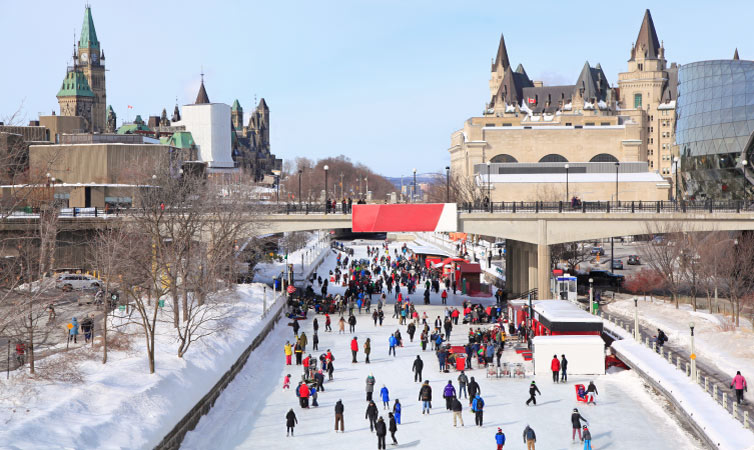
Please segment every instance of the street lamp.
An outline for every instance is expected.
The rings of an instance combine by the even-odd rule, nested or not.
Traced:
[[[450,167],[448,166],[445,167],[446,173],[446,203],[449,203],[450,194],[449,185],[449,173]]]
[[[325,214],[327,214],[329,209],[329,199],[327,189],[328,191],[328,174],[329,166],[325,164],[324,169],[325,178],[324,191],[325,196],[324,194],[326,204],[325,207]]]
[[[592,315],[594,310],[593,305],[594,298],[593,291],[593,278],[589,278],[589,305],[590,311],[588,312]]]
[[[412,199],[412,203],[416,202],[416,186],[417,188],[416,179],[416,175],[417,169],[415,168],[413,168],[413,186]]]
[[[746,201],[746,174],[745,172],[748,161],[744,159],[744,160],[741,161],[742,169],[742,174],[744,177],[744,184],[741,184],[744,186],[742,194],[743,198],[744,196],[744,201]],[[748,210],[748,206],[747,204],[747,208]]]
[[[569,196],[569,164],[565,164],[564,169],[565,167],[566,179],[566,201],[568,201],[570,197]]]
[[[679,194],[678,166],[679,166],[680,158],[675,156],[674,160],[675,168],[675,193],[676,205],[678,204]],[[745,160],[743,163],[745,164]]]
[[[366,201],[368,197],[369,192],[368,185],[368,178],[366,175],[364,178],[365,185],[364,198],[365,202]]]
[[[638,299],[639,298],[635,297],[633,299],[635,304],[634,325],[634,339],[638,342],[640,342],[639,324],[638,313]]]
[[[618,177],[620,163],[617,161],[615,162],[616,176],[616,191],[615,200],[617,206],[618,204],[619,195],[618,197],[619,192]]]
[[[298,171],[298,193],[299,207],[301,204],[301,179],[302,171],[300,168]]]
[[[490,212],[492,212],[491,201],[491,175],[490,168],[491,170],[491,165],[490,161],[487,161],[486,166],[487,164],[488,191],[487,200],[490,207]]]
[[[691,379],[693,382],[697,382],[696,363],[696,359],[694,341],[694,330],[695,324],[692,322],[689,323],[691,338],[691,352],[690,356],[691,366]]]

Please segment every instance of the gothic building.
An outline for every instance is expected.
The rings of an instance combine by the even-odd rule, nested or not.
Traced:
[[[91,13],[91,9],[88,5],[85,9],[85,14],[78,46],[74,50],[72,67],[68,67],[63,84],[57,95],[61,116],[79,116],[84,118],[86,129],[82,131],[102,133],[108,130],[106,99],[105,69],[104,64],[105,56],[98,40]]]
[[[244,111],[239,101],[235,100],[231,109],[231,127],[233,134],[233,158],[243,170],[251,175],[257,180],[261,180],[265,175],[282,168],[282,159],[276,159],[271,151],[269,132],[270,120],[270,111],[263,97],[250,116],[247,126],[243,126]]]

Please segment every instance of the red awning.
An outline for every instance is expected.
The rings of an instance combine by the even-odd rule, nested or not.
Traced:
[[[460,264],[460,270],[463,274],[467,274],[482,273],[481,269],[480,264],[476,263],[466,263],[464,264]]]

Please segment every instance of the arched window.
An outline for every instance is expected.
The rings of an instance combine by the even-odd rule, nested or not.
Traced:
[[[618,159],[612,155],[605,153],[604,153],[596,155],[588,162],[618,162]]]
[[[539,162],[542,163],[550,163],[569,162],[566,158],[561,155],[557,154],[548,154],[540,159]]]
[[[495,156],[489,161],[492,163],[516,163],[518,162],[515,158],[508,154],[500,154]]]

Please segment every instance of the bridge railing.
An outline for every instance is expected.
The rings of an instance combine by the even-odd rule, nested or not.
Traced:
[[[740,200],[722,201],[708,201],[681,201],[677,202],[669,201],[609,201],[545,202],[541,201],[529,202],[466,202],[458,205],[459,211],[469,213],[479,212],[498,213],[633,213],[693,213],[697,212],[708,213],[722,212],[735,213],[754,211],[754,204]]]

